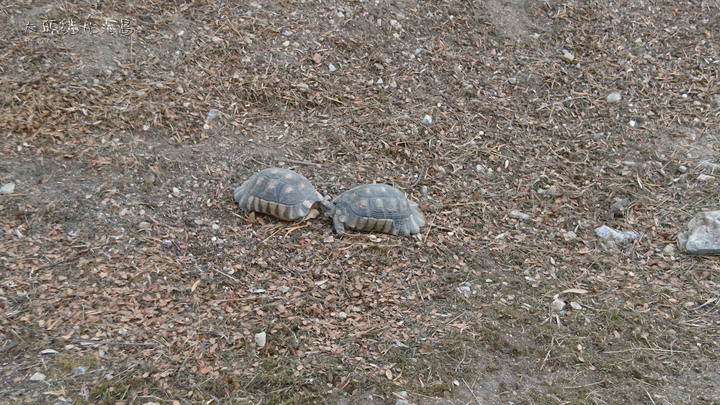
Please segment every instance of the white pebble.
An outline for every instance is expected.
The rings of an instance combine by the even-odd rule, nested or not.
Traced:
[[[0,194],[11,194],[14,192],[16,184],[14,183],[10,182],[12,183],[7,183],[0,187]]]
[[[557,314],[562,312],[565,307],[565,302],[556,298],[550,305],[550,313],[553,314]]]
[[[331,72],[335,72],[337,69],[331,62],[328,66],[329,71]]]
[[[426,114],[423,119],[422,121],[424,124],[431,125],[433,121],[432,117],[430,115]]]
[[[621,101],[623,99],[622,98],[621,94],[617,92],[614,92],[607,95],[606,100],[608,103],[617,103]]]
[[[258,347],[261,348],[265,347],[266,343],[266,334],[265,332],[262,332],[255,334],[254,339],[255,342]]]
[[[30,378],[31,381],[44,381],[46,377],[43,373],[35,372]]]

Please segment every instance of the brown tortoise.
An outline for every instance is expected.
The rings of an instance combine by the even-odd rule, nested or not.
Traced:
[[[270,215],[287,221],[311,219],[319,215],[322,208],[327,206],[328,202],[312,185],[305,177],[294,171],[282,168],[267,168],[253,175],[240,186],[234,190],[233,194],[241,210],[245,212],[257,212]]]
[[[379,232],[405,236],[419,233],[420,227],[425,226],[425,219],[419,209],[418,204],[408,199],[403,192],[391,186],[384,184],[370,184],[360,186],[347,191],[336,198],[333,202],[327,215],[333,218],[335,231],[340,235],[344,233],[346,228],[360,231]]]

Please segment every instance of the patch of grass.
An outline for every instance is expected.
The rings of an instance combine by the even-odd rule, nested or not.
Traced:
[[[249,392],[259,394],[263,396],[263,402],[267,404],[288,404],[311,403],[318,401],[323,397],[317,393],[318,383],[313,380],[303,380],[303,376],[296,370],[292,363],[281,358],[275,359],[267,359],[263,360],[252,376],[250,382],[246,384],[243,389]]]
[[[55,359],[55,365],[57,369],[62,375],[66,375],[72,373],[72,370],[78,367],[87,367],[89,370],[97,365],[97,361],[95,357],[91,356],[83,356],[79,357],[73,354],[68,353],[58,355]]]

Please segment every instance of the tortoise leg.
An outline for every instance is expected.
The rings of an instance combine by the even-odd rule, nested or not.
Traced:
[[[337,215],[333,218],[333,220],[334,228],[336,233],[339,235],[344,235],[345,233],[345,229],[344,225]]]

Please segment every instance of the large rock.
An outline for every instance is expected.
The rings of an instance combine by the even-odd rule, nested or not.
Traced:
[[[720,211],[712,211],[710,212],[703,212],[699,213],[689,222],[687,230],[679,234],[677,240],[679,247],[693,254],[720,254]]]

